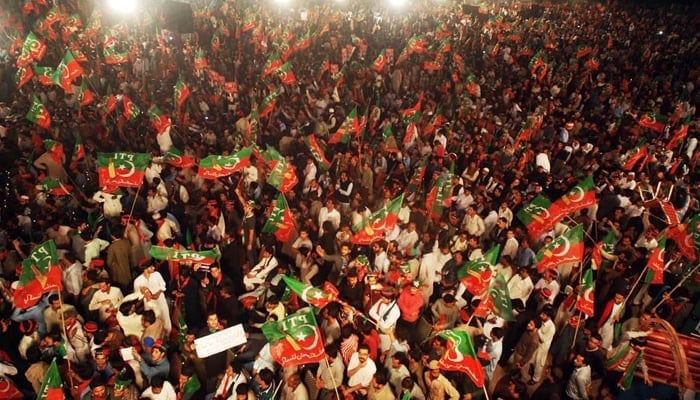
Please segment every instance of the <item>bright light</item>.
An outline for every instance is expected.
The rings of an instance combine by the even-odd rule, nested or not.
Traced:
[[[396,8],[400,8],[405,6],[408,1],[406,0],[389,0],[389,4],[393,7]]]
[[[137,7],[137,0],[108,0],[108,4],[111,9],[124,14],[131,13],[135,12]]]
[[[290,3],[292,1],[290,0],[276,0],[276,4],[277,3],[280,5],[285,5]]]

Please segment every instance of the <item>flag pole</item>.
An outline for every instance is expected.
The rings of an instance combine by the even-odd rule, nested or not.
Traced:
[[[328,370],[330,375],[332,384],[333,384],[335,393],[338,400],[342,400],[341,399],[338,389],[338,386],[333,375],[333,372],[326,356],[324,359]]]
[[[488,393],[487,386],[486,388],[486,383],[484,383],[484,386],[483,384],[482,388],[484,392],[484,396],[486,400],[490,400]]]
[[[570,349],[574,349],[576,342],[577,335],[579,331],[581,324],[581,320],[582,314],[581,310],[579,310],[579,314],[577,324]]]
[[[66,341],[68,340],[68,337],[65,322],[65,317],[63,311],[61,311],[61,325],[62,331]],[[58,290],[58,293],[59,303],[62,309],[64,302],[63,304],[62,295],[62,290]],[[71,373],[70,372],[67,374],[70,382],[71,387],[73,387],[74,386],[73,377]],[[68,370],[70,371],[71,367],[71,362],[69,357],[66,357],[65,359],[67,363]]]
[[[648,269],[647,265],[641,272],[639,276],[635,282],[630,289],[622,304],[626,304],[626,303],[629,299],[631,295],[634,291],[641,280],[645,275]]]
[[[675,287],[674,287],[667,293],[669,296],[676,290],[691,276],[700,268],[700,263],[699,263],[687,274],[683,276],[683,278],[679,281]],[[662,300],[652,308],[651,312],[655,315],[657,308],[661,306],[665,301],[662,297]]]
[[[131,208],[129,213],[126,225],[128,225],[131,221],[132,217],[138,197],[140,193],[140,191],[143,185],[143,181],[138,187],[136,193],[135,193]]]

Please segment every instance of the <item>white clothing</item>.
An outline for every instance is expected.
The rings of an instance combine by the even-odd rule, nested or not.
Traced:
[[[534,288],[534,285],[530,276],[528,276],[524,279],[518,274],[514,274],[512,278],[508,282],[508,287],[511,299],[520,299],[525,304],[529,298]]]
[[[368,387],[376,371],[376,365],[372,359],[368,358],[366,362],[365,366],[360,369],[353,375],[348,379],[348,386],[351,387],[358,385],[362,385],[364,387]],[[359,356],[357,352],[352,355],[347,367],[347,371],[351,370],[355,368],[359,365]]]
[[[117,287],[111,286],[109,292],[106,293],[100,290],[95,292],[89,304],[89,310],[94,311],[99,310],[99,317],[101,322],[103,322],[109,317],[108,313],[109,309],[116,309],[120,304],[123,298],[121,290]],[[109,303],[103,304],[104,301],[109,301]]]
[[[262,259],[256,264],[244,278],[244,284],[247,290],[253,290],[259,285],[265,282],[265,280],[269,273],[273,270],[278,266],[278,262],[275,257],[270,256]]]
[[[110,243],[104,240],[98,238],[94,238],[89,242],[85,244],[85,265],[90,266],[92,259],[98,259],[100,255],[100,252],[104,250],[108,247]]]
[[[165,381],[162,388],[161,393],[157,394],[153,393],[152,389],[153,388],[149,387],[141,394],[141,398],[145,398],[153,400],[176,400],[177,396],[175,391],[172,385],[167,381]]]
[[[318,220],[319,232],[319,236],[323,235],[323,223],[326,221],[330,221],[336,231],[340,226],[341,221],[341,217],[340,212],[336,209],[329,211],[327,207],[322,207],[319,212]]]
[[[82,289],[83,284],[82,275],[82,265],[78,260],[62,271],[62,281],[64,285],[65,290],[69,293],[75,296],[79,295]]]
[[[157,318],[160,318],[163,322],[163,326],[166,333],[168,335],[172,328],[170,316],[167,300],[165,296],[166,292],[166,284],[162,276],[159,272],[155,271],[148,278],[143,274],[139,275],[134,281],[134,293],[139,294],[139,298],[143,298],[144,296],[143,292],[146,288],[150,293],[154,294],[160,291],[162,292],[158,298],[147,301],[145,301],[145,308],[152,309],[155,313]]]
[[[123,210],[122,205],[120,201],[122,195],[112,194],[106,193],[102,191],[97,191],[93,196],[93,200],[103,204],[103,211],[105,216],[111,218],[115,218],[120,216]]]

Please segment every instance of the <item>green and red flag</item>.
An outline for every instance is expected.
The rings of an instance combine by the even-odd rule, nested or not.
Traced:
[[[280,89],[276,89],[263,98],[258,108],[258,117],[263,118],[271,114],[275,107],[277,102],[277,99],[281,93]]]
[[[294,292],[303,301],[319,309],[323,308],[330,303],[338,300],[336,293],[327,291],[299,281],[287,275],[283,275],[282,277],[288,288]]]
[[[600,66],[600,62],[597,57],[591,57],[585,61],[585,67],[589,70],[593,71],[598,70]]]
[[[534,238],[538,238],[553,227],[551,216],[558,214],[552,211],[552,202],[542,195],[538,195],[531,202],[516,213],[516,215],[525,226],[530,234]]]
[[[479,85],[476,76],[473,74],[469,74],[465,80],[466,88],[468,93],[473,96],[476,96],[479,90]]]
[[[54,70],[50,67],[45,67],[33,65],[32,68],[34,74],[42,85],[46,86],[50,86],[54,85],[54,81],[52,79],[53,73],[54,75]]]
[[[419,193],[423,188],[423,181],[425,176],[427,160],[427,157],[424,157],[416,166],[413,173],[411,178],[407,185],[405,193],[408,194],[415,193]]]
[[[12,381],[4,377],[0,376],[0,395],[2,399],[11,400],[19,400],[24,399],[24,395],[15,385]]]
[[[590,318],[594,316],[594,293],[595,283],[593,277],[593,269],[589,268],[585,273],[582,280],[579,294],[575,306],[575,308]]]
[[[443,66],[443,62],[441,57],[437,57],[433,60],[430,60],[424,61],[423,65],[423,69],[429,71],[438,71],[442,70]]]
[[[445,177],[439,176],[434,185],[426,197],[425,205],[428,212],[429,217],[436,220],[440,219],[445,208],[446,207],[450,207],[451,200],[452,180],[451,176]]]
[[[97,163],[99,182],[100,187],[140,187],[143,182],[145,171],[151,160],[151,154],[139,153],[115,152],[113,153],[98,153]]]
[[[271,170],[267,178],[267,183],[274,187],[282,193],[286,193],[293,189],[299,182],[294,166],[290,163],[272,147],[268,146],[263,156],[268,166]]]
[[[644,114],[638,119],[638,124],[643,127],[647,128],[659,133],[663,133],[666,125],[667,121],[666,117],[657,113],[649,112]]]
[[[44,178],[36,187],[41,191],[60,196],[65,195],[70,195],[73,189],[73,186],[67,184],[65,185],[57,179],[49,178]]]
[[[383,238],[385,233],[391,231],[395,226],[398,221],[398,215],[405,195],[401,194],[365,219],[359,224],[353,227],[353,231],[356,232],[352,237],[351,242],[358,245],[369,245],[375,241]]]
[[[203,49],[200,48],[197,52],[194,59],[194,68],[195,70],[199,70],[204,69],[208,67],[208,62],[205,54]]]
[[[48,370],[44,376],[39,393],[37,393],[37,400],[62,400],[66,398],[63,391],[63,382],[58,368],[56,363],[56,359],[54,357]]]
[[[489,288],[494,269],[497,263],[500,250],[500,244],[486,252],[483,256],[476,260],[466,262],[458,271],[457,276],[469,292],[476,296],[480,296]]]
[[[114,46],[105,47],[103,51],[104,60],[106,64],[111,65],[117,65],[125,63],[129,61],[129,55],[128,51],[120,52],[116,50],[116,46],[112,45]]]
[[[16,74],[16,81],[17,89],[21,89],[21,87],[31,80],[34,75],[34,71],[30,68],[26,67],[18,67]]]
[[[446,350],[438,362],[441,369],[448,371],[457,371],[465,373],[477,387],[483,387],[485,384],[485,375],[483,367],[477,355],[469,333],[462,330],[445,330],[438,333],[438,335],[446,339],[447,343]]]
[[[668,227],[667,238],[674,240],[678,248],[678,249],[685,258],[691,261],[695,261],[696,259],[695,245],[693,236],[689,229],[689,223],[683,223]]]
[[[296,82],[296,76],[292,70],[292,66],[290,62],[286,62],[278,68],[275,72],[278,77],[283,84],[290,85],[294,85]]]
[[[124,107],[123,113],[124,117],[128,120],[132,120],[137,117],[141,114],[141,110],[127,95],[123,95],[122,99],[123,103],[123,109]]]
[[[621,158],[621,162],[623,170],[628,171],[632,170],[637,163],[642,160],[645,159],[648,153],[648,145],[645,138],[641,138],[635,146],[635,147],[630,150]]]
[[[328,143],[330,144],[341,143],[346,144],[350,142],[352,137],[351,133],[356,132],[356,128],[359,124],[359,120],[357,111],[357,107],[354,107],[352,111],[347,115],[344,121],[334,134],[329,138]]]
[[[379,54],[372,64],[372,69],[377,73],[381,73],[384,69],[386,66],[388,61],[386,55],[386,51],[384,48]]]
[[[292,215],[285,198],[281,192],[277,198],[274,206],[265,224],[262,229],[262,232],[267,233],[273,233],[278,241],[285,243],[289,241],[292,234],[296,231]]]
[[[576,185],[560,198],[554,202],[553,209],[560,213],[557,215],[552,215],[552,223],[555,224],[567,215],[592,206],[596,204],[596,200],[595,187],[592,176],[588,176],[588,177]]]
[[[45,44],[34,32],[30,31],[25,40],[22,49],[22,53],[30,55],[32,59],[38,62],[42,60],[46,52],[47,48]]]
[[[193,159],[189,156],[183,155],[182,151],[174,147],[170,147],[164,156],[164,161],[170,165],[180,168],[185,168],[192,167],[197,165]]]
[[[430,121],[423,131],[423,136],[425,137],[429,136],[433,134],[437,131],[437,128],[441,126],[446,120],[443,114],[442,110],[442,106],[439,106],[435,111]]]
[[[147,111],[147,115],[151,124],[151,125],[158,134],[164,133],[166,130],[172,126],[170,118],[162,112],[160,108],[156,104],[152,104]]]
[[[45,129],[50,129],[51,123],[51,117],[47,110],[41,101],[35,96],[34,96],[29,110],[26,115],[26,118],[30,121]]]
[[[489,312],[490,312],[508,321],[512,321],[515,319],[512,306],[506,279],[500,271],[492,280],[486,295],[482,297],[479,306],[474,310],[474,315],[484,318],[486,318]]]
[[[576,58],[582,58],[592,53],[593,49],[590,45],[581,45],[577,46],[576,54]]]
[[[184,249],[177,249],[161,246],[151,246],[149,253],[152,258],[159,260],[165,260],[177,262],[186,262],[197,263],[205,265],[211,265],[217,260],[217,254],[213,251],[198,251],[200,252]]]
[[[680,143],[687,137],[689,129],[689,122],[690,121],[686,120],[674,131],[666,147],[669,150],[673,150],[678,143]]]
[[[78,131],[76,134],[76,139],[73,153],[71,162],[76,163],[81,160],[85,157],[85,148],[83,142],[82,136]]]
[[[262,76],[263,78],[267,76],[272,74],[280,68],[283,64],[279,54],[273,51],[268,57],[262,71]]]
[[[656,284],[664,284],[663,274],[665,266],[666,244],[666,238],[665,236],[658,240],[658,245],[650,254],[647,264],[647,272],[645,278],[645,283]]]
[[[415,105],[409,108],[401,110],[401,116],[404,121],[417,122],[420,118],[421,114],[420,112],[422,107],[423,93],[421,93]]]
[[[108,88],[107,94],[103,100],[100,106],[103,114],[103,119],[106,119],[107,116],[116,110],[117,104],[117,100],[116,96],[111,93],[111,88]]]
[[[198,175],[203,178],[208,179],[219,179],[217,178],[228,176],[250,165],[250,159],[252,152],[252,147],[246,147],[232,155],[210,155],[200,160],[198,170]]]
[[[289,368],[299,365],[315,363],[325,360],[324,342],[314,316],[312,310],[306,309],[290,315],[280,321],[269,321],[263,324],[262,331],[270,345],[270,352],[274,360],[284,368]]]
[[[573,263],[582,262],[584,250],[583,233],[583,225],[580,224],[575,227],[568,230],[556,238],[550,243],[540,249],[536,256],[537,269],[541,273],[548,269],[554,269],[559,265],[565,263]]]
[[[86,106],[90,104],[94,101],[94,95],[92,91],[88,89],[87,84],[84,79],[80,87],[77,98],[76,104],[78,107],[82,107]]]
[[[83,74],[83,69],[73,55],[70,49],[67,49],[63,58],[54,72],[52,78],[55,83],[63,88],[67,92],[71,92],[72,88],[71,86],[72,82]]]
[[[179,111],[190,94],[190,90],[181,75],[179,77],[174,87],[174,103]]]
[[[603,239],[603,240],[595,244],[591,254],[591,268],[594,270],[598,270],[602,268],[608,257],[608,255],[614,254],[615,245],[617,241],[614,231],[610,230]]]
[[[304,138],[305,142],[311,153],[313,157],[323,171],[327,171],[331,167],[331,163],[327,160],[323,151],[319,145],[316,140],[315,135],[311,134]]]
[[[28,257],[22,261],[21,271],[17,288],[14,293],[14,304],[17,308],[26,309],[38,303],[43,294],[55,291],[60,291],[62,287],[62,277],[58,254],[55,242],[53,240],[49,240],[34,247]]]

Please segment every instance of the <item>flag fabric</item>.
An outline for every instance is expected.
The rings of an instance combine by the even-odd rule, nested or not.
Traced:
[[[197,52],[194,59],[194,68],[195,70],[199,70],[204,69],[208,67],[208,62],[205,55],[204,50],[200,48]]]
[[[667,121],[666,117],[660,114],[649,112],[644,114],[638,119],[638,124],[643,127],[647,128],[659,133],[663,133],[666,125]]]
[[[323,308],[330,303],[338,300],[336,295],[332,292],[309,285],[295,279],[289,276],[285,275],[282,277],[288,288],[297,294],[301,300],[311,305],[320,309]]]
[[[143,182],[145,171],[151,160],[151,154],[139,153],[115,152],[113,153],[98,153],[97,163],[99,182],[100,187],[140,187]]]
[[[314,134],[310,134],[304,138],[305,142],[311,153],[313,157],[323,171],[327,171],[331,167],[331,163],[327,160],[324,153],[321,148],[317,142]]]
[[[553,204],[553,209],[557,211],[559,215],[552,215],[552,224],[555,224],[567,215],[592,206],[596,204],[596,200],[595,187],[592,176],[589,176],[585,179],[576,185]]]
[[[475,349],[468,332],[461,330],[445,330],[437,334],[447,340],[447,349],[439,361],[440,368],[449,371],[457,371],[465,373],[477,387],[483,387],[485,384],[485,374],[482,366],[477,356]]]
[[[589,318],[594,316],[594,289],[595,283],[593,279],[593,269],[589,268],[585,273],[582,280],[580,290],[575,307]]]
[[[21,87],[31,80],[34,75],[34,72],[32,68],[24,67],[18,67],[16,74],[16,81],[17,89],[21,89]]]
[[[123,103],[123,109],[124,107],[123,113],[124,117],[128,120],[133,120],[141,114],[141,110],[127,95],[123,95],[122,99]]]
[[[364,245],[368,245],[384,237],[384,233],[393,230],[398,220],[398,215],[405,195],[401,194],[372,214],[357,226],[352,227],[355,232],[351,239],[352,244]]]
[[[508,321],[512,321],[515,319],[506,280],[502,273],[499,272],[494,279],[493,277],[486,295],[482,297],[478,307],[474,312],[475,315],[486,318],[489,312],[490,312]]]
[[[274,147],[268,146],[263,156],[268,166],[271,170],[268,175],[267,179],[267,183],[274,187],[282,193],[286,193],[293,189],[299,182],[294,166],[285,159]]]
[[[285,243],[290,240],[292,233],[295,232],[295,228],[294,221],[286,200],[283,194],[279,194],[277,198],[274,206],[265,224],[262,229],[262,233],[273,233],[278,241]]]
[[[649,257],[647,264],[647,272],[645,278],[645,283],[656,284],[664,284],[663,274],[665,265],[665,256],[666,238],[665,236],[658,240],[658,245],[652,252]]]
[[[45,375],[41,385],[41,389],[37,395],[37,400],[62,400],[65,398],[63,390],[63,382],[57,366],[55,358],[54,357],[48,370]]]
[[[190,157],[185,155],[178,149],[174,147],[170,147],[170,149],[166,153],[164,157],[164,161],[169,164],[176,167],[181,168],[185,168],[192,167],[196,165],[195,161]]]
[[[262,331],[270,344],[270,352],[274,360],[284,368],[288,368],[299,365],[319,362],[325,359],[324,343],[313,313],[309,308],[288,316],[280,321],[269,321],[263,324]]]
[[[641,138],[635,146],[635,147],[630,150],[621,158],[623,170],[628,171],[632,170],[637,163],[642,160],[647,156],[648,152],[648,145],[645,138]]]
[[[263,78],[267,76],[272,74],[280,68],[283,64],[279,54],[273,51],[268,57],[264,66],[263,67],[262,76]]]
[[[591,258],[591,269],[596,270],[601,269],[605,261],[606,255],[613,255],[615,246],[617,240],[615,236],[614,231],[610,230],[603,239],[603,240],[597,243],[594,247],[592,251]]]
[[[32,68],[34,74],[42,85],[46,86],[50,86],[54,85],[54,81],[52,79],[54,71],[51,67],[45,67],[33,65]]]
[[[296,82],[296,77],[289,62],[286,62],[278,68],[275,72],[278,77],[283,84],[290,85],[294,85]]]
[[[582,58],[592,53],[593,49],[590,45],[581,45],[577,46],[576,54],[576,58]]]
[[[76,105],[80,107],[86,106],[90,104],[94,101],[94,93],[88,89],[87,84],[84,79],[80,87],[77,98]]]
[[[272,113],[277,102],[277,99],[281,93],[280,89],[276,89],[263,98],[258,108],[258,117],[263,118]]]
[[[422,106],[423,93],[422,92],[419,96],[418,100],[414,106],[406,109],[401,110],[401,115],[404,121],[417,122],[420,118],[420,113]]]
[[[536,256],[537,270],[542,273],[547,269],[552,269],[563,263],[580,262],[583,260],[584,245],[583,240],[583,225],[580,224],[575,227],[566,231],[551,242],[539,250]]]
[[[694,239],[689,229],[689,223],[684,223],[668,227],[667,238],[674,240],[681,254],[690,261],[696,261],[696,255]]]
[[[430,217],[437,220],[441,218],[444,209],[451,206],[452,177],[450,176],[444,177],[440,175],[426,197],[426,209]]]
[[[32,31],[30,31],[25,40],[22,47],[22,53],[30,55],[32,59],[38,62],[42,60],[46,52],[47,48],[46,44]]]
[[[525,226],[532,236],[534,238],[538,238],[553,227],[552,216],[559,214],[553,210],[553,206],[550,200],[540,194],[536,197],[526,206],[517,212],[516,215]]]
[[[85,157],[85,148],[83,142],[82,136],[78,131],[76,134],[76,138],[73,155],[72,156],[71,163],[76,163],[81,160]]]
[[[482,295],[489,287],[490,281],[497,262],[500,251],[500,244],[487,251],[481,258],[473,261],[469,261],[458,270],[457,276],[469,292],[476,296]]]
[[[72,191],[73,187],[67,184],[65,185],[57,179],[49,178],[44,178],[37,186],[38,189],[44,192],[47,192],[53,195],[70,195]]]
[[[669,151],[674,149],[676,145],[680,143],[687,137],[689,129],[689,124],[686,122],[679,127],[674,131],[666,147]]]
[[[55,83],[63,88],[67,92],[72,92],[72,82],[83,74],[83,69],[73,55],[70,49],[67,49],[63,58],[54,72],[52,78]]]
[[[116,65],[123,64],[129,61],[129,54],[127,51],[121,52],[117,51],[114,45],[104,48],[103,53],[104,59],[106,64],[111,65]]]
[[[351,134],[357,130],[355,128],[359,125],[359,121],[357,113],[357,107],[354,107],[352,111],[347,115],[344,121],[341,125],[331,137],[328,141],[329,144],[341,143],[346,144],[350,142],[351,138]]]
[[[172,127],[170,118],[162,112],[160,108],[154,104],[147,110],[147,114],[152,126],[158,134],[163,134],[168,128]]]
[[[50,129],[51,123],[51,117],[46,108],[36,96],[33,96],[32,104],[26,116],[27,119],[32,122],[45,129]]]
[[[21,309],[26,309],[38,303],[44,293],[61,290],[62,284],[62,275],[56,246],[54,240],[49,240],[33,248],[30,254],[22,263],[18,286],[14,293],[14,298],[15,306]]]
[[[176,249],[160,246],[151,246],[149,253],[152,258],[159,260],[167,260],[177,262],[189,262],[210,265],[216,261],[217,255],[214,251],[200,251],[200,252],[184,249]]]
[[[0,376],[0,399],[9,400],[19,400],[24,398],[24,394],[18,389],[12,381],[4,377]]]
[[[381,73],[384,69],[387,64],[386,50],[385,49],[381,51],[381,52],[373,62],[372,65],[372,69],[377,73]]]
[[[178,111],[190,95],[190,90],[189,88],[181,76],[180,76],[177,81],[174,87],[174,102],[177,106]]]
[[[206,179],[219,179],[217,178],[228,176],[250,165],[250,157],[252,153],[252,147],[246,147],[232,155],[225,156],[223,155],[210,155],[199,161],[198,175]]]
[[[423,190],[423,183],[425,175],[427,162],[427,157],[424,157],[416,166],[413,173],[411,178],[406,187],[405,193],[411,195],[409,194],[418,193]]]

